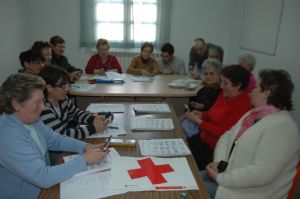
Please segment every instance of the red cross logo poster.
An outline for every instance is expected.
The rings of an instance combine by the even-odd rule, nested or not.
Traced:
[[[131,191],[159,190],[197,190],[198,188],[188,164],[186,158],[163,158],[147,157],[143,158],[125,157],[121,157],[113,160],[111,172],[110,187],[113,189]]]

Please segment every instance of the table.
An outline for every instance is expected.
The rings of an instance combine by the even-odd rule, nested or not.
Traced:
[[[153,77],[153,80],[149,82],[133,82],[131,79],[129,74],[122,74],[126,78],[124,84],[97,84],[95,89],[86,92],[82,92],[71,90],[69,94],[75,96],[77,105],[84,110],[91,102],[158,102],[167,102],[172,104],[178,117],[180,115],[184,112],[183,104],[188,103],[188,98],[197,95],[198,90],[202,88],[200,81],[196,88],[193,90],[179,89],[175,88],[171,88],[167,85],[174,80],[187,78],[186,76],[172,75],[160,75]],[[86,82],[86,80],[78,82],[81,83]]]
[[[174,125],[175,129],[171,131],[155,132],[140,131],[136,131],[132,132],[130,129],[130,118],[134,116],[135,114],[131,107],[131,103],[125,103],[125,112],[122,114],[114,114],[115,117],[123,120],[125,128],[127,135],[118,137],[140,140],[138,139],[161,138],[182,138],[183,136],[180,126],[179,122],[172,106],[170,106],[171,110],[171,113],[159,114],[142,114],[146,117],[159,118],[172,118]],[[179,191],[145,191],[143,192],[130,192],[120,195],[116,195],[107,198],[111,199],[151,199],[155,198],[174,199],[183,199]],[[198,185],[199,190],[185,191],[189,195],[189,199],[209,199],[209,197],[200,176],[199,171],[195,162],[191,154],[190,156],[186,156],[188,162],[195,179]],[[47,189],[43,189],[40,194],[39,199],[59,199],[60,197],[59,185],[56,185]],[[141,156],[137,141],[137,147],[115,147],[121,156],[126,156],[139,157]],[[86,142],[93,143],[101,143],[105,139],[97,138],[92,139],[85,139]],[[60,164],[62,161],[61,157]]]

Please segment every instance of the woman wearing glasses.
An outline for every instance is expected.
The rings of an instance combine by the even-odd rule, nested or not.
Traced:
[[[78,139],[82,139],[88,136],[97,132],[101,132],[107,127],[108,121],[104,122],[104,118],[100,116],[96,116],[88,112],[83,111],[78,108],[74,103],[74,101],[67,96],[69,89],[69,77],[67,72],[63,69],[59,67],[55,66],[47,66],[41,71],[40,76],[45,80],[46,84],[46,88],[44,92],[45,96],[45,101],[46,108],[42,113],[41,118],[45,124],[53,129],[54,131],[64,135]],[[78,126],[82,124],[85,124],[85,126]]]

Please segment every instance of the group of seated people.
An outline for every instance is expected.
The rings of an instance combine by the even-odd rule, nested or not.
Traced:
[[[172,75],[170,74],[189,75],[193,78],[202,80],[203,88],[199,90],[196,96],[190,98],[188,106],[190,110],[180,117],[181,127],[211,198],[286,198],[292,182],[300,151],[299,133],[296,125],[289,112],[293,107],[292,97],[294,86],[290,76],[285,70],[266,69],[260,71],[257,83],[252,72],[256,63],[255,57],[250,54],[240,55],[238,64],[223,66],[223,49],[216,45],[207,43],[201,38],[197,38],[190,52],[190,63],[187,71],[182,59],[174,55],[174,46],[168,42],[161,47],[161,59],[155,60],[152,56],[154,45],[146,41],[141,47],[141,54],[133,58],[127,70],[128,74],[151,76],[158,74]],[[100,114],[95,114],[79,109],[72,98],[68,97],[70,83],[78,80],[83,70],[77,67],[72,66],[64,55],[65,40],[58,36],[50,38],[50,43],[41,41],[35,42],[30,50],[22,52],[19,57],[23,68],[16,74],[10,75],[2,85],[0,91],[0,131],[2,135],[0,142],[0,198],[37,198],[41,188],[49,187],[69,179],[75,174],[86,169],[86,165],[98,162],[110,152],[100,145],[89,144],[79,140],[92,134],[105,131],[109,122]],[[102,74],[109,69],[122,74],[122,69],[116,57],[109,53],[110,43],[105,39],[99,39],[96,45],[97,53],[88,60],[85,70],[86,74]],[[54,166],[55,151],[71,151],[81,155],[67,163]]]

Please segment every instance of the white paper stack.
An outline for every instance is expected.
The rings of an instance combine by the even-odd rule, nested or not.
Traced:
[[[131,122],[131,129],[134,130],[143,130],[148,131],[146,130],[159,131],[172,130],[174,129],[174,125],[173,124],[172,119],[161,119],[143,118],[139,117],[137,118],[133,118]]]
[[[190,155],[191,153],[189,149],[185,143],[182,139],[151,139],[149,140],[139,140],[139,144],[141,153],[144,156],[181,156]]]
[[[102,112],[106,112],[121,113],[125,111],[124,105],[122,104],[112,104],[96,103],[93,103],[89,104],[89,105],[86,110],[92,113]]]
[[[168,104],[161,103],[159,104],[136,104],[132,105],[132,109],[133,108],[135,112],[140,113],[170,113],[171,111],[168,105]]]

